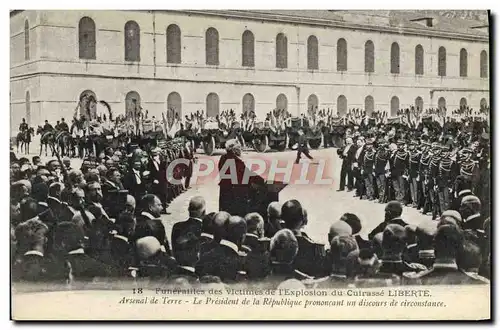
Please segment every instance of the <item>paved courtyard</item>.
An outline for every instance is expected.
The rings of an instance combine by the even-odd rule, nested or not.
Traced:
[[[280,203],[293,198],[299,200],[307,210],[309,222],[305,230],[313,239],[326,244],[329,226],[346,212],[354,213],[360,217],[363,226],[362,235],[367,235],[384,217],[384,204],[379,204],[372,201],[362,200],[353,197],[353,192],[337,192],[339,180],[341,161],[336,153],[336,149],[327,149],[311,150],[311,154],[320,162],[327,165],[315,164],[304,158],[298,165],[293,165],[292,178],[292,182],[283,189],[280,194]],[[203,196],[207,202],[207,212],[217,211],[219,190],[216,179],[201,180],[184,193],[176,198],[170,205],[168,211],[172,214],[162,216],[169,238],[173,223],[184,220],[188,217],[187,206],[191,197],[199,195]],[[258,158],[264,160],[268,165],[273,161],[278,161],[279,167],[283,168],[294,161],[296,156],[296,151],[270,152],[259,154],[252,151],[243,152],[242,158],[249,162],[253,159]],[[307,167],[307,177],[312,183],[318,172],[322,173],[322,178],[334,180],[332,184],[300,184],[293,179],[300,177],[303,167]],[[417,224],[427,217],[411,207],[405,207],[403,214],[403,219],[410,224]],[[218,151],[211,157],[201,154],[196,155],[202,161],[212,160],[216,161],[224,151]],[[72,159],[73,166],[78,169],[82,160]],[[44,161],[51,158],[42,156]],[[39,151],[36,147],[30,150]],[[34,155],[28,155],[30,159]]]

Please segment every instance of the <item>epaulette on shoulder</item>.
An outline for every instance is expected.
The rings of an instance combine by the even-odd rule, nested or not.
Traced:
[[[463,271],[464,274],[473,279],[484,284],[489,284],[490,282],[491,281],[486,278],[473,272],[467,272]]]

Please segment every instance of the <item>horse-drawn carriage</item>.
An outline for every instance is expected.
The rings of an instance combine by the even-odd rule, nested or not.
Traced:
[[[215,149],[221,149],[225,148],[225,144],[228,140],[233,139],[237,137],[236,132],[240,128],[238,122],[233,122],[229,128],[225,123],[220,123],[210,117],[204,124],[200,134],[201,140],[205,154],[212,155]]]
[[[287,134],[286,130],[279,126],[272,126],[268,120],[264,122],[257,122],[252,132],[252,144],[254,148],[257,152],[264,152],[269,149],[275,149],[279,151],[285,150],[287,143]]]

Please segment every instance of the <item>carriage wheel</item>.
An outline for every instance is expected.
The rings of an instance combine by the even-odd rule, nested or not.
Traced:
[[[311,139],[308,141],[311,148],[314,149],[318,149],[320,147],[322,139],[320,138],[314,138],[316,139]]]
[[[256,151],[262,153],[266,151],[269,145],[269,140],[267,135],[266,135],[262,138],[257,138],[253,140],[253,146],[255,150]]]
[[[286,139],[283,141],[276,142],[275,146],[276,150],[280,151],[284,151],[286,149],[287,143],[287,139]]]
[[[210,157],[213,153],[215,148],[215,140],[213,136],[211,136],[208,141],[203,141],[203,147],[205,154],[209,155]]]

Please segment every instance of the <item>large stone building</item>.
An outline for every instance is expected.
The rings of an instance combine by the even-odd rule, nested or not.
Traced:
[[[10,15],[10,78],[11,130],[15,132],[21,119],[25,117],[31,126],[41,124],[46,119],[52,122],[62,117],[71,118],[82,95],[92,94],[110,104],[115,114],[124,113],[139,104],[151,114],[158,115],[171,106],[184,114],[198,110],[206,111],[209,116],[230,108],[239,112],[254,108],[259,117],[275,107],[285,107],[293,114],[299,114],[312,105],[336,110],[341,114],[351,108],[392,111],[415,104],[425,108],[443,106],[453,110],[463,103],[475,108],[489,104],[489,37],[487,12],[465,11],[269,11],[183,11],[12,11]]]

